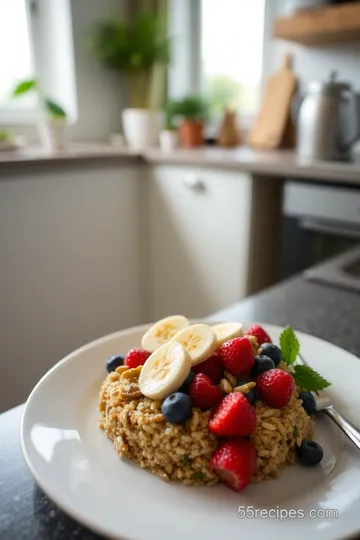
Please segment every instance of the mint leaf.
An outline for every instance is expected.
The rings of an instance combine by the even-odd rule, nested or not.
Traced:
[[[202,480],[204,477],[204,473],[201,471],[196,471],[193,475],[192,477],[193,479],[197,479]]]
[[[318,373],[309,366],[301,365],[295,365],[294,372],[293,376],[297,385],[301,387],[305,391],[319,391],[324,389],[332,385]]]
[[[190,459],[188,455],[184,455],[183,457],[183,461],[185,465],[189,465],[190,463]]]
[[[286,364],[290,365],[294,363],[296,359],[299,352],[300,346],[299,342],[292,328],[289,326],[285,329],[284,329],[280,336],[280,346],[282,354],[282,359]]]

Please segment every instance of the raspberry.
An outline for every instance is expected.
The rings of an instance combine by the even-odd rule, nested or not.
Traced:
[[[236,491],[240,491],[246,488],[255,472],[256,456],[255,450],[249,441],[245,439],[229,439],[221,443],[213,455],[209,465],[227,486]]]
[[[238,377],[242,377],[249,374],[254,365],[254,355],[251,343],[247,338],[241,337],[237,337],[224,343],[220,348],[220,352],[223,364],[226,370]]]
[[[222,399],[224,395],[220,388],[214,385],[208,376],[202,373],[198,373],[194,378],[190,385],[189,391],[189,395],[191,399],[192,403],[194,407],[198,407],[202,409],[209,409],[216,406]]]
[[[259,375],[256,380],[256,388],[260,398],[265,402],[272,407],[279,408],[283,407],[287,405],[294,391],[295,383],[293,377],[288,373],[279,369],[272,369]]]
[[[256,425],[256,416],[252,407],[244,395],[237,392],[233,392],[225,397],[214,411],[210,418],[208,426],[210,431],[219,436],[249,436],[255,431]]]
[[[128,366],[130,368],[135,368],[141,365],[143,365],[150,355],[151,353],[143,349],[138,348],[134,348],[130,350],[129,350],[124,360],[124,365]]]
[[[192,368],[196,374],[203,373],[209,377],[214,384],[218,384],[223,377],[224,370],[222,362],[219,353],[213,353],[215,354],[205,361],[197,365]]]
[[[272,343],[270,336],[269,336],[261,326],[257,324],[252,324],[247,330],[245,334],[246,335],[257,337],[256,338],[259,346],[264,343]]]

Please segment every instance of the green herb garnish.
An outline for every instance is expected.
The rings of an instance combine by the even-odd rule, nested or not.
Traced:
[[[318,373],[310,367],[305,365],[296,365],[294,368],[294,372],[293,376],[297,385],[301,387],[305,391],[314,391],[314,392],[322,390],[332,385]]]
[[[310,367],[306,365],[295,365],[293,374],[291,373],[294,378],[296,384],[304,391],[319,391],[325,389],[332,384],[327,381],[318,373]],[[280,345],[282,356],[282,360],[288,365],[292,365],[299,354],[300,344],[292,328],[289,326],[280,334]]]
[[[197,479],[202,480],[204,477],[204,473],[200,471],[196,471],[193,475],[192,478],[196,480]]]
[[[184,455],[183,457],[183,461],[185,465],[189,465],[191,460],[190,461],[190,457],[188,455]]]
[[[282,355],[282,359],[286,364],[290,365],[294,363],[296,359],[299,352],[300,346],[299,342],[292,328],[289,326],[285,329],[284,329],[280,336],[280,346]]]

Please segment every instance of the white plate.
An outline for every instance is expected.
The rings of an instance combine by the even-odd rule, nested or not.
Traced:
[[[209,540],[249,538],[253,540],[276,539],[279,535],[297,539],[326,540],[342,538],[360,531],[360,453],[343,439],[341,432],[325,417],[318,418],[315,438],[323,445],[325,456],[321,466],[309,469],[296,465],[285,470],[279,479],[251,486],[239,495],[224,486],[196,488],[165,482],[134,464],[117,456],[105,434],[97,428],[99,386],[105,375],[104,368],[106,358],[115,353],[125,353],[130,347],[138,346],[145,327],[137,327],[102,338],[79,349],[54,366],[40,381],[28,399],[21,424],[21,443],[25,458],[39,485],[64,511],[92,529],[111,538],[133,540]],[[331,393],[338,408],[355,423],[360,423],[360,362],[356,357],[326,342],[298,332],[302,353],[312,366],[333,383]],[[293,509],[306,513],[314,509],[322,514],[316,519],[260,517],[249,519],[255,509],[264,509],[272,516]],[[282,329],[264,325],[276,343]],[[253,507],[246,510],[249,517],[242,519],[237,518],[238,506]],[[325,516],[329,509],[338,511],[337,519]]]

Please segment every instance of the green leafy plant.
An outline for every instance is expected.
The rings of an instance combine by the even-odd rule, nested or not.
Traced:
[[[168,65],[170,58],[170,40],[163,30],[164,25],[163,17],[151,12],[141,12],[135,19],[128,21],[124,20],[104,22],[100,24],[95,28],[92,42],[92,46],[98,60],[107,68],[126,74],[129,92],[130,103],[132,107],[148,108],[150,101],[150,84],[154,65]]]
[[[22,81],[13,89],[12,94],[13,97],[16,98],[23,96],[31,92],[37,92],[40,100],[42,104],[47,115],[52,119],[66,119],[67,116],[65,111],[60,105],[56,103],[48,97],[43,96],[38,83],[35,79],[30,79]]]
[[[209,105],[206,99],[199,95],[193,94],[188,96],[183,99],[176,102],[174,106],[174,114],[182,117],[186,120],[195,121],[205,122],[208,118],[209,110]]]
[[[318,373],[309,366],[299,364],[294,366],[292,374],[295,380],[295,383],[305,391],[320,391],[332,385]],[[299,342],[292,328],[289,326],[284,329],[280,336],[280,346],[282,354],[282,360],[288,365],[293,365],[299,354],[300,346]]]

